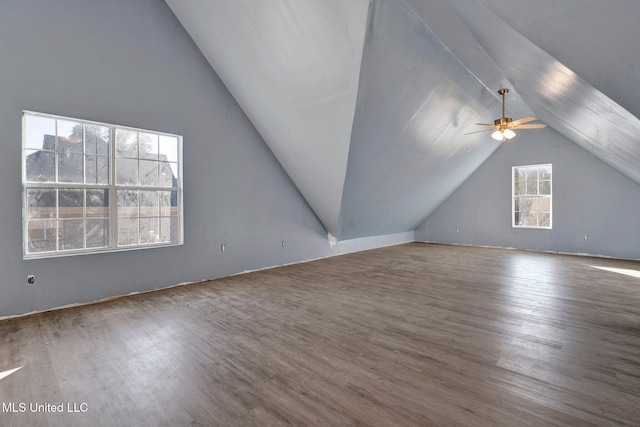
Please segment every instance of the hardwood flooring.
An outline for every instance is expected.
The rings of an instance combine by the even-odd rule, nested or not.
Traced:
[[[118,299],[103,303],[0,321],[0,372],[23,366],[19,371],[0,379],[0,426],[218,426],[314,425],[445,426],[640,425],[640,262],[490,249],[414,243],[368,251]],[[32,404],[63,405],[63,413],[40,411]]]

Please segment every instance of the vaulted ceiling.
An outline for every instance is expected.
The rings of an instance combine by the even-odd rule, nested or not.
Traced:
[[[509,88],[507,117],[536,116],[558,132],[640,185],[640,58],[638,54],[640,3],[635,0],[618,0],[614,3],[597,0],[373,0],[165,0],[216,71],[330,234],[341,240],[414,230],[500,146],[486,133],[463,135],[477,128],[473,123],[489,121],[500,116],[499,88]]]

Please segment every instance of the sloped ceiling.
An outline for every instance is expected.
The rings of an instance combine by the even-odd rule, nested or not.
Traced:
[[[500,115],[499,87],[509,88],[507,117],[533,116],[640,184],[640,56],[636,53],[640,32],[635,21],[640,15],[640,1],[620,0],[613,5],[596,0],[537,1],[513,0],[165,0],[231,92],[330,234],[341,240],[413,230],[459,186],[500,146],[486,133],[463,136],[476,128],[473,123],[490,121]]]
[[[572,70],[509,26],[488,8],[473,0],[451,0],[474,35],[485,48],[487,52],[505,72],[509,79],[537,116],[555,130],[634,181],[640,184],[640,120],[615,101],[594,87]],[[600,20],[612,30],[616,24],[603,17],[598,18],[598,13],[607,13],[602,5],[589,12],[591,27],[601,25]],[[565,10],[567,20],[575,31],[585,31],[577,26],[581,23],[570,21],[575,13],[585,15],[576,10],[584,10],[584,5],[580,3],[580,9]],[[590,46],[583,46],[584,55],[594,55],[596,51]],[[612,69],[625,66],[627,62],[611,64]],[[629,47],[628,53],[632,55],[636,48]],[[619,49],[612,38],[612,49]],[[632,106],[639,101],[628,101]],[[640,11],[638,6],[630,8]],[[615,79],[616,72],[609,77]]]
[[[337,234],[343,186],[345,177],[367,19],[368,1],[364,0],[293,0],[261,1],[249,0],[189,1],[177,0],[167,2],[254,125],[328,231]]]

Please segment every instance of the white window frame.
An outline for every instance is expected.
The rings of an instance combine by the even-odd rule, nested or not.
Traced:
[[[23,259],[46,258],[97,253],[113,252],[163,247],[179,246],[184,244],[183,201],[183,139],[181,135],[117,125],[31,111],[24,110],[22,120],[22,209]],[[108,158],[109,169],[108,174],[109,184],[75,183],[27,181],[27,151],[34,151],[33,147],[27,147],[26,137],[27,133],[26,125],[27,116],[78,122],[84,125],[95,125],[109,128],[109,149]],[[56,240],[56,247],[55,251],[29,252],[28,225],[28,206],[27,195],[30,188],[65,190],[63,189],[109,190],[108,203],[108,239],[107,246],[96,248],[68,249],[59,249],[59,234]],[[176,164],[177,168],[175,187],[158,186],[130,185],[116,184],[117,151],[115,134],[116,129],[176,138],[178,151]],[[176,192],[177,200],[177,217],[178,237],[175,241],[143,243],[124,245],[118,245],[118,192],[123,190],[156,191],[167,191]],[[58,138],[56,134],[55,152],[58,153]],[[55,175],[58,176],[58,162],[55,161]],[[162,219],[162,215],[158,213],[158,222]],[[55,208],[57,213],[59,207],[58,200]],[[83,229],[83,235],[86,240],[86,230]],[[82,172],[86,174],[86,164]],[[61,221],[56,214],[56,221]],[[57,225],[56,234],[60,230]],[[84,221],[89,217],[83,216]]]
[[[551,162],[546,164],[539,164],[515,166],[512,167],[511,182],[512,186],[511,191],[512,196],[511,203],[511,213],[512,227],[515,228],[542,229],[552,229],[553,225],[553,170]],[[549,226],[535,225],[522,225],[516,224],[515,216],[516,212],[516,198],[525,198],[545,199],[549,199]],[[536,194],[530,194],[516,195],[515,187],[516,177],[516,170],[524,168],[537,168],[536,189]],[[539,194],[540,184],[540,169],[548,167],[551,171],[549,182],[549,194],[545,195]]]

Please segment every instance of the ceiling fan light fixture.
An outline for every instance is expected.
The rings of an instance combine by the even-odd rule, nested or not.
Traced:
[[[502,130],[497,130],[492,133],[492,138],[499,141],[509,140],[516,136],[516,134],[513,130],[509,129],[506,129]]]
[[[509,129],[507,129],[503,131],[504,138],[509,139],[511,139],[516,136],[516,134],[513,130]]]

